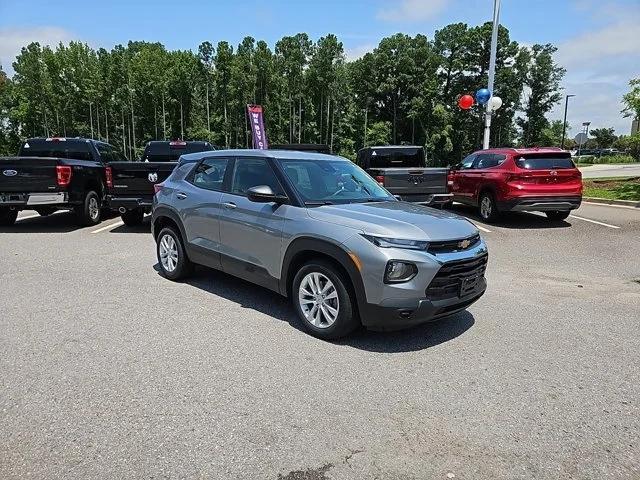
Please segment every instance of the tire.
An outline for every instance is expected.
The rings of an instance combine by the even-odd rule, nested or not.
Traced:
[[[549,220],[555,221],[559,221],[564,220],[569,217],[570,213],[570,211],[547,211],[545,213]]]
[[[54,208],[48,207],[42,207],[44,208],[40,208],[36,209],[36,212],[41,216],[48,216],[52,214],[56,211]]]
[[[156,240],[156,250],[158,262],[160,266],[161,272],[166,278],[175,281],[188,277],[193,272],[193,264],[187,257],[180,235],[172,227],[165,227],[159,233]]]
[[[142,209],[135,209],[133,210],[129,210],[122,214],[121,213],[121,218],[123,222],[126,226],[137,226],[143,224],[144,213]]]
[[[86,194],[82,205],[75,208],[75,212],[78,218],[79,224],[83,226],[90,226],[97,225],[101,220],[101,203],[98,194],[94,191],[88,191]]]
[[[7,207],[0,207],[0,226],[12,226],[15,222],[18,214],[18,210],[13,210]]]
[[[294,307],[305,329],[311,334],[321,339],[330,340],[346,336],[360,325],[355,306],[354,297],[350,290],[350,285],[341,272],[330,263],[322,260],[312,260],[302,266],[295,276],[293,281],[291,297]],[[319,297],[321,290],[327,288],[327,280],[332,284],[325,293],[326,297]],[[323,303],[319,309],[316,304],[316,299]],[[320,288],[313,282],[319,280]]]
[[[490,192],[484,192],[479,196],[478,209],[479,214],[483,221],[490,223],[496,221],[499,217],[500,214],[496,203],[494,195]]]

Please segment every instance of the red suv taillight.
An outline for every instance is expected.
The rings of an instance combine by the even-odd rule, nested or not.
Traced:
[[[374,178],[377,183],[381,186],[384,186],[384,182],[385,178],[383,175],[376,175]]]
[[[112,168],[110,167],[106,167],[105,170],[105,174],[106,184],[108,188],[113,188],[113,183]]]
[[[57,165],[56,168],[56,178],[58,186],[64,187],[69,185],[72,177],[72,168],[69,166],[65,166]]]

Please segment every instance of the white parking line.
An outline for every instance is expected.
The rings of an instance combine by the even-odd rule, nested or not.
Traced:
[[[631,206],[625,205],[621,205],[609,204],[593,202],[584,201],[581,203],[591,205],[609,207],[620,208],[627,209],[640,210],[638,207]]]
[[[120,221],[113,223],[90,232],[91,234],[95,234],[123,225],[124,223],[123,221]]]
[[[620,229],[621,227],[601,222],[595,220],[589,219],[582,217],[573,215],[569,215],[569,217],[600,225],[603,226],[614,229]]]

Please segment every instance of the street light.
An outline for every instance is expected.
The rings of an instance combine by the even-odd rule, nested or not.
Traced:
[[[577,95],[571,94],[568,95],[566,95],[565,100],[564,118],[563,125],[563,131],[562,135],[561,148],[564,149],[565,138],[566,130],[566,121],[567,115],[568,101],[570,97],[573,97]]]

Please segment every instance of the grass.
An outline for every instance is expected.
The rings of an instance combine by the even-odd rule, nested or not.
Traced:
[[[640,201],[640,177],[628,177],[626,178],[603,178],[587,179],[583,180],[583,195],[586,197],[594,197],[598,198],[622,200]]]
[[[629,155],[613,155],[609,156],[604,156],[600,157],[590,156],[586,156],[574,157],[574,160],[578,166],[584,166],[596,164],[624,164],[637,163],[638,160]]]

